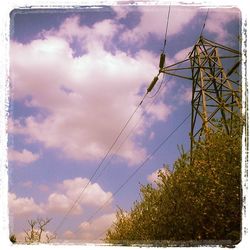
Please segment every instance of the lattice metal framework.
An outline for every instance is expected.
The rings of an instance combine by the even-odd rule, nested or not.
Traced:
[[[221,119],[225,130],[228,134],[232,134],[232,121],[235,115],[241,113],[241,74],[240,70],[241,60],[241,56],[240,52],[209,40],[201,36],[189,54],[189,58],[166,67],[161,68],[160,72],[170,75],[192,80],[192,105],[191,128],[190,134],[191,144],[191,154],[195,142],[205,136],[208,130],[216,128],[216,120]]]

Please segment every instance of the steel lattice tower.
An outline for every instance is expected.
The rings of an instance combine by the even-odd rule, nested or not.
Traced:
[[[227,134],[232,134],[232,121],[236,115],[241,114],[241,74],[240,70],[241,60],[241,56],[240,52],[215,42],[208,40],[201,36],[194,46],[187,59],[165,67],[160,68],[160,73],[180,77],[186,79],[192,80],[192,104],[191,127],[190,135],[191,145],[190,149],[192,158],[192,152],[195,141],[199,141],[210,130],[216,129],[216,120],[220,119]]]

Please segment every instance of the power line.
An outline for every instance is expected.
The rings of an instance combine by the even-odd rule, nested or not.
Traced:
[[[64,216],[56,228],[54,232],[55,235],[62,226],[66,219],[74,208],[77,205],[81,198],[84,192],[87,188],[93,179],[104,162],[115,145],[123,132],[139,108],[142,104],[144,100],[147,95],[153,88],[158,79],[160,72],[159,73],[156,78],[154,78],[146,92],[143,98],[136,108],[123,127],[112,144],[107,152],[100,162],[92,175],[87,183],[83,188],[77,198],[67,212],[66,212]],[[163,53],[164,53],[166,45],[166,42],[168,30],[169,21],[171,6],[170,4],[168,11],[167,22],[166,27],[164,40]],[[162,83],[161,83],[159,88],[156,92],[154,96],[156,96],[159,91],[160,91]]]
[[[148,92],[144,95],[144,96],[141,101],[137,106],[134,111],[130,116],[123,127],[119,133],[116,138],[111,145],[109,149],[98,165],[94,172],[87,183],[83,188],[78,196],[64,216],[54,231],[54,236],[62,226],[67,218],[71,212],[73,210],[80,200],[84,192],[87,188],[104,162],[115,145],[123,132],[131,120],[142,104]]]
[[[167,40],[167,36],[169,23],[170,14],[171,6],[171,2],[168,9],[168,11],[167,20],[165,34],[164,39],[164,43],[163,47],[162,52],[165,53],[165,49]]]
[[[201,31],[200,36],[202,36],[206,23],[208,15],[209,9],[208,7],[207,11],[204,21]]]
[[[147,89],[147,90],[141,101],[137,106],[134,111],[126,122],[122,129],[121,130],[105,155],[100,162],[92,175],[87,183],[83,188],[77,198],[69,209],[65,214],[64,216],[54,231],[55,236],[56,234],[63,224],[68,216],[81,199],[82,195],[95,176],[102,165],[117,142],[123,132],[131,120],[142,104],[148,93],[151,92],[151,91],[155,85],[158,79],[160,72],[158,74],[153,80]]]
[[[154,156],[159,150],[171,137],[186,121],[191,115],[191,113],[187,116],[186,116],[184,120],[168,135],[154,150],[141,164],[140,166],[135,169],[135,171],[133,171],[131,175],[129,175],[127,179],[123,182],[123,184],[119,186],[117,190],[96,210],[86,221],[86,222],[90,222],[98,212],[102,210],[110,201],[113,197],[117,195],[120,191],[129,181],[149,160]],[[79,230],[79,229],[75,231],[76,234]]]
[[[98,208],[88,219],[87,222],[90,222],[98,212],[102,210],[117,193],[122,189],[137,172],[149,161],[154,154],[158,152],[158,151],[169,139],[185,122],[191,115],[191,112],[166,138],[162,141],[159,145],[142,163],[125,181],[112,195],[107,201],[103,203],[103,205]],[[167,40],[167,36],[169,23],[170,12],[171,8],[171,3],[169,6],[167,20],[165,34],[163,47],[162,52],[165,53],[165,49]],[[201,31],[200,36],[202,36],[206,23],[208,15],[209,9],[207,9],[207,11],[203,25]],[[161,89],[164,79],[164,77],[163,77],[159,87],[153,96],[150,96],[150,98],[152,98],[156,96]],[[102,235],[106,232],[105,231],[100,234],[99,234],[97,239]],[[153,103],[152,101],[151,105]],[[126,136],[126,138],[125,141],[127,138]]]
[[[145,113],[145,109],[143,112],[143,113],[131,130],[129,132],[122,142],[120,144],[116,150],[111,156],[108,161],[102,169],[97,177],[98,179],[105,170],[108,166],[114,157],[119,151],[122,146],[127,140],[134,132],[137,127],[141,122],[144,114]],[[147,98],[155,98],[149,103],[146,104],[149,106],[149,110],[154,103],[162,88],[163,82],[163,78],[160,85],[160,86],[154,95]],[[165,79],[165,74],[164,77]]]

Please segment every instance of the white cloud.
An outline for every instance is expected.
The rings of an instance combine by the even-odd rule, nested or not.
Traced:
[[[120,38],[124,43],[135,44],[140,47],[145,44],[150,34],[158,38],[163,40],[165,32],[168,12],[168,6],[148,6],[144,5],[137,8],[141,15],[139,24],[135,26],[132,30],[128,29],[121,34]],[[171,8],[167,35],[170,36],[176,35],[193,26],[196,21],[195,25],[199,25],[201,30],[208,8],[192,6],[179,6],[171,6]],[[232,36],[226,29],[226,25],[235,20],[240,20],[240,10],[236,8],[217,8],[209,8],[208,16],[205,27],[204,34],[207,32],[212,33],[216,36],[215,40],[218,42],[225,42],[225,40],[236,40],[237,38]],[[128,10],[124,9],[123,11],[119,10],[117,12],[119,17],[120,12],[123,18]],[[202,19],[201,23],[197,23],[198,18],[198,14],[201,14]]]
[[[157,182],[159,179],[158,180],[158,175],[160,171],[166,176],[170,176],[171,172],[170,174],[170,171],[165,168],[161,168],[159,169],[158,169],[151,174],[147,176],[147,180],[151,183]]]
[[[112,39],[122,27],[122,26],[117,23],[113,20],[107,19],[100,22],[96,22],[91,28],[87,26],[80,24],[80,16],[70,17],[65,19],[63,23],[60,25],[59,29],[52,29],[48,31],[44,31],[39,34],[42,38],[46,37],[47,38],[52,38],[56,37],[68,42],[69,44],[75,41],[77,41],[81,49],[87,53],[92,53],[97,50],[99,51],[104,49],[105,46],[112,47]]]
[[[114,6],[113,8],[114,12],[115,10],[116,16],[115,18],[118,20],[121,19],[126,18],[129,12],[130,10],[131,12],[131,8],[128,7],[123,5],[124,6]]]
[[[45,205],[45,209],[50,212],[55,213],[61,213],[61,214],[65,213],[70,210],[73,204],[74,204],[74,200],[71,199],[66,195],[58,193],[53,193],[49,195],[47,204]],[[79,204],[76,204],[72,210],[71,213],[73,215],[78,215],[82,213],[82,209]]]
[[[166,109],[166,107],[164,103],[158,103],[151,105],[151,106],[149,110],[147,110],[147,113],[151,115],[156,120],[160,121],[164,121],[166,118],[167,117],[171,114],[172,110],[172,107],[170,106],[169,105]]]
[[[35,213],[37,214],[41,214],[44,212],[40,205],[36,203],[33,199],[34,198],[24,197],[17,197],[16,194],[12,193],[9,193],[9,204],[10,214],[14,216],[22,216]]]
[[[152,174],[151,174],[147,176],[147,180],[152,183],[156,181],[158,178],[158,174],[159,170],[154,171]]]
[[[80,193],[82,193],[83,188],[88,184],[88,186],[85,190],[82,196],[82,199],[78,200],[81,205],[95,206],[99,206],[108,200],[110,200],[109,203],[113,202],[112,201],[112,193],[110,192],[106,192],[102,189],[98,183],[91,183],[87,178],[83,178],[77,177],[79,178],[64,180],[59,189],[63,191],[67,197],[69,197],[73,200],[77,199]]]
[[[179,62],[184,60],[187,59],[188,59],[189,53],[192,51],[193,47],[194,46],[190,46],[190,47],[185,48],[177,52],[174,56],[172,60],[174,61],[173,63]]]
[[[57,188],[48,197],[47,203],[43,205],[44,210],[54,213],[65,213],[72,208],[71,213],[73,215],[77,215],[82,214],[87,207],[97,207],[104,203],[108,201],[107,205],[111,204],[113,200],[111,192],[106,192],[102,189],[98,183],[92,183],[86,178],[77,177],[73,179],[67,179],[62,182],[57,184]],[[88,183],[88,185],[84,192],[83,190]]]
[[[40,155],[38,154],[32,153],[31,151],[24,149],[20,152],[10,148],[8,151],[8,157],[9,161],[13,161],[14,162],[18,165],[24,165],[29,164],[39,159]]]
[[[141,13],[141,18],[139,23],[132,31],[128,30],[122,34],[121,38],[124,42],[135,43],[141,45],[145,42],[149,35],[152,34],[156,36],[161,39],[164,39],[168,10],[168,6],[162,7],[164,6],[158,6],[141,6],[137,8]],[[168,36],[175,35],[182,31],[195,16],[198,12],[198,8],[187,7],[181,6],[172,6],[171,9],[168,30]]]
[[[181,85],[176,92],[176,95],[174,97],[175,100],[178,105],[182,105],[184,104],[191,103],[192,97],[192,87],[190,86],[185,86]]]
[[[110,52],[104,49],[106,43],[111,41],[115,32],[121,28],[111,21],[106,20],[96,24],[91,28],[79,25],[79,20],[75,17],[66,20],[58,30],[53,30],[43,34],[43,39],[35,40],[25,45],[15,42],[11,42],[11,76],[13,97],[17,100],[24,101],[27,106],[39,108],[37,117],[31,116],[21,120],[10,121],[9,131],[25,135],[30,142],[41,142],[46,148],[58,148],[63,152],[63,156],[79,160],[97,160],[104,155],[121,128],[138,104],[142,97],[138,94],[141,89],[145,89],[157,71],[158,58],[154,57],[151,53],[141,50],[132,57],[121,51],[117,50]],[[133,137],[129,138],[117,155],[131,164],[138,164],[146,156],[146,150],[136,143],[135,137],[139,134],[135,133]],[[158,103],[146,119],[165,120],[169,113],[169,109],[159,97]],[[78,57],[73,57],[73,51],[70,46],[70,41],[73,36],[83,39],[86,53]],[[137,131],[144,132],[147,127],[143,117],[142,122]],[[141,110],[135,115],[135,120],[139,117]],[[43,115],[39,113],[39,109],[44,111]],[[129,126],[134,126],[134,120]]]
[[[101,241],[105,236],[105,234],[106,230],[110,228],[116,218],[115,213],[110,213],[112,214],[104,214],[97,218],[92,221],[88,222],[82,222],[79,226],[80,233],[79,234],[78,239],[79,237],[82,241],[89,242],[93,242],[93,241],[97,242],[101,242]]]
[[[240,16],[241,14],[239,9],[235,8],[212,8],[208,13],[208,17],[206,23],[205,30],[211,33],[213,33],[217,36],[215,40],[218,42],[225,42],[225,40],[227,40],[231,38],[231,36],[228,32],[225,26],[234,20],[240,20]]]
[[[114,46],[113,41],[115,35],[120,34],[120,38],[127,42],[136,40],[144,42],[150,33],[158,37],[163,37],[167,17],[168,7],[156,6],[138,6],[137,10],[141,12],[141,18],[139,23],[132,31],[117,23],[117,19],[125,17],[131,9],[114,7],[117,13],[116,20],[105,20],[96,23],[91,27],[81,24],[78,16],[70,17],[65,20],[59,28],[41,32],[40,37],[26,45],[11,41],[11,54],[10,52],[12,92],[14,99],[22,101],[29,107],[38,107],[37,117],[33,116],[10,122],[9,132],[26,135],[26,140],[32,142],[41,142],[46,148],[57,148],[61,150],[63,156],[74,159],[83,160],[98,160],[104,155],[121,128],[135,108],[141,98],[139,91],[146,88],[158,70],[158,58],[148,52],[141,50],[133,56],[126,54]],[[146,149],[136,143],[136,136],[141,135],[156,121],[164,121],[173,110],[164,104],[161,97],[148,114],[147,120],[143,117],[141,125],[137,129],[135,135],[128,140],[117,154],[131,165],[138,164],[147,154]],[[180,33],[202,9],[196,7],[172,6],[170,16],[168,35],[172,35]],[[223,13],[214,9],[209,12],[206,27],[207,31],[217,34],[221,39],[227,35],[224,30],[226,24],[238,17],[239,13],[236,9],[223,9]],[[190,48],[186,48],[176,53],[175,57],[168,59],[168,64],[173,61],[180,60],[189,52]],[[74,57],[75,52],[71,45],[75,38],[84,53]],[[141,112],[137,112],[135,119],[139,117]],[[131,128],[134,125],[132,120]]]
[[[91,208],[99,206],[107,201],[107,207],[111,204],[113,200],[111,192],[105,192],[98,183],[90,183],[84,192],[82,192],[83,189],[89,181],[87,178],[79,178],[63,180],[63,182],[56,184],[56,188],[54,188],[52,194],[46,187],[45,191],[49,194],[46,202],[42,203],[36,203],[33,198],[25,197],[18,197],[13,193],[9,193],[9,206],[11,214],[15,216],[28,215],[33,213],[38,214],[52,213],[63,214],[67,212],[72,208],[70,213],[73,215],[78,215],[83,213],[86,208]],[[78,198],[81,193],[81,199]],[[38,189],[42,189],[39,186]]]

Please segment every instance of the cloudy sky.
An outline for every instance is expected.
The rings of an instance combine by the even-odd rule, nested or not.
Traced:
[[[93,179],[89,182],[91,177],[128,119],[137,107],[153,77],[158,73],[159,56],[162,50],[167,18],[168,6],[129,6],[121,5],[90,8],[46,10],[15,10],[11,13],[10,52],[10,64],[11,98],[8,130],[9,168],[9,202],[11,231],[22,241],[23,229],[28,228],[27,219],[39,217],[46,218],[53,218],[47,229],[50,233],[56,231],[59,240],[90,242],[95,242],[102,238],[104,231],[114,222],[117,206],[129,209],[135,200],[139,199],[140,184],[152,183],[156,176],[156,171],[166,163],[172,168],[173,161],[179,156],[177,145],[184,145],[185,150],[189,150],[190,119],[185,123],[166,143],[114,197],[113,194],[153,151],[183,120],[190,112],[191,82],[168,76],[163,79],[160,91],[156,98],[150,98],[159,88],[160,80],[135,114],[130,122]],[[166,66],[185,58],[198,38],[207,12],[207,8],[171,6],[166,51]],[[203,33],[205,37],[228,46],[238,49],[238,38],[240,30],[240,12],[237,8],[209,9],[206,25]],[[87,183],[88,186],[72,210],[68,212]],[[100,212],[94,212],[101,207]],[[67,217],[62,221],[67,212]]]

